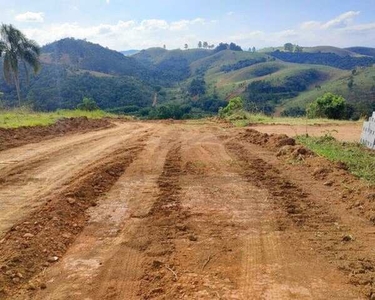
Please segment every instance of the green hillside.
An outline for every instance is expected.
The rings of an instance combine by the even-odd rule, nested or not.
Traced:
[[[344,96],[348,102],[355,106],[358,112],[357,116],[360,116],[375,110],[375,67],[371,67],[367,68],[362,68],[357,70],[355,75],[353,77],[352,72],[347,71],[343,71],[337,73],[338,76],[333,77],[332,79],[322,83],[320,88],[312,88],[308,91],[296,97],[283,102],[281,109],[287,109],[293,107],[305,107],[318,97],[322,96],[326,92],[332,92]],[[353,85],[350,89],[348,84],[351,78],[353,79]]]
[[[362,55],[368,56],[375,57],[375,48],[363,47],[351,47],[346,49],[348,50],[355,53]]]
[[[21,66],[21,92],[24,104],[28,105],[37,110],[52,111],[60,108],[67,109],[75,108],[82,101],[83,97],[93,97],[102,109],[132,106],[143,107],[151,105],[153,94],[153,85],[149,83],[154,76],[151,71],[133,58],[126,57],[120,53],[86,41],[71,39],[64,39],[43,47],[41,56],[42,66],[41,71],[36,75],[31,74],[30,83],[27,83],[24,70]],[[0,89],[4,94],[1,106],[10,107],[16,104],[16,88],[5,83],[1,71],[0,76]],[[0,60],[0,68],[2,68],[2,60]]]
[[[329,46],[305,47],[301,53],[286,52],[281,48],[269,48],[258,52],[242,51],[236,44],[221,44],[215,49],[167,50],[163,48],[152,48],[143,50],[128,57],[123,54],[83,40],[64,39],[42,47],[42,69],[39,74],[31,76],[30,84],[26,84],[25,75],[21,67],[22,97],[25,103],[38,110],[74,109],[83,97],[91,97],[96,101],[100,108],[112,111],[130,113],[145,117],[149,116],[180,117],[197,117],[216,113],[231,97],[242,96],[245,101],[246,108],[271,114],[297,112],[302,113],[308,104],[326,92],[333,92],[344,96],[353,106],[355,116],[371,113],[375,106],[374,88],[375,82],[375,48],[355,47],[344,49]],[[1,106],[15,106],[16,93],[15,88],[6,84],[0,74],[0,89],[4,94]]]
[[[123,54],[83,40],[78,40],[71,38],[66,38],[47,45],[42,48],[42,54],[41,58],[43,63],[50,64],[58,64],[71,67],[72,68],[95,71],[108,74],[142,77],[148,76],[148,69],[144,67],[133,58],[124,56]]]
[[[351,56],[355,57],[360,55],[354,51],[349,50],[351,49],[346,49],[330,46],[316,46],[314,47],[305,47],[303,48],[303,52],[312,53],[331,53],[341,56],[339,57]]]

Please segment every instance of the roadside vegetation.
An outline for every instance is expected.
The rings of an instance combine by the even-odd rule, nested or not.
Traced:
[[[219,117],[228,121],[239,127],[247,126],[253,124],[269,124],[292,125],[306,125],[329,124],[338,124],[353,123],[353,121],[346,120],[340,117],[346,112],[347,107],[343,98],[339,96],[331,94],[328,94],[323,97],[318,99],[311,106],[310,116],[292,117],[287,117],[283,116],[279,117],[270,116],[259,112],[250,112],[245,110],[245,101],[240,97],[233,98],[229,101],[228,105],[223,108],[219,109]]]
[[[346,164],[350,172],[356,176],[367,181],[372,185],[375,184],[375,152],[368,149],[364,146],[358,143],[338,142],[329,132],[324,135],[325,136],[319,137],[301,136],[297,137],[298,142],[302,144],[316,153],[334,162],[342,162]]]
[[[114,117],[115,115],[105,112],[101,110],[95,110],[91,111],[83,110],[75,109],[77,110],[58,110],[54,112],[35,112],[25,108],[19,108],[21,109],[5,110],[0,110],[0,128],[16,128],[26,126],[47,126],[53,124],[59,120],[65,118],[71,118],[86,117],[92,119],[98,119],[106,117]]]

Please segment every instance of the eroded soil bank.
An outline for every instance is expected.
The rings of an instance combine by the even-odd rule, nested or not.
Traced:
[[[55,137],[75,133],[80,133],[100,129],[108,128],[112,126],[112,123],[107,119],[89,119],[85,117],[80,117],[78,118],[67,118],[59,120],[55,124],[47,126],[21,127],[13,129],[8,129],[0,128],[0,151],[20,146],[31,143],[35,143]]]

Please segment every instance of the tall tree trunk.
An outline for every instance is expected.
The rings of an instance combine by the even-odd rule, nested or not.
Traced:
[[[20,85],[19,78],[17,74],[13,73],[13,77],[15,84],[18,98],[18,102],[20,108],[21,106],[21,98]]]
[[[155,91],[154,95],[152,107],[155,107],[157,104],[158,97],[158,93],[156,92]]]

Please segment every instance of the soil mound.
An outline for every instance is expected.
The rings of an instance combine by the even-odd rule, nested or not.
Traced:
[[[57,121],[55,124],[48,126],[21,127],[12,129],[6,129],[0,128],[0,151],[20,146],[31,143],[39,142],[48,139],[61,135],[72,133],[82,132],[106,128],[113,126],[111,122],[107,119],[89,119],[86,117],[80,117],[78,118],[65,118]]]

